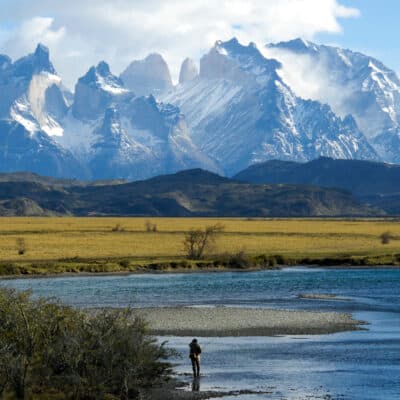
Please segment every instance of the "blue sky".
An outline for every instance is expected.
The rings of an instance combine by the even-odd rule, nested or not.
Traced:
[[[89,67],[103,60],[109,62],[113,72],[118,74],[134,59],[142,58],[151,52],[160,52],[169,64],[174,78],[178,76],[180,64],[185,57],[192,57],[196,62],[218,40],[227,40],[234,36],[244,43],[252,41],[258,45],[301,37],[321,43],[338,45],[375,56],[396,71],[400,73],[400,51],[398,44],[398,18],[400,14],[400,0],[190,0],[107,0],[73,0],[65,1],[43,0],[0,0],[0,53],[8,54],[14,59],[33,51],[39,41],[50,47],[52,61],[67,85],[72,89],[77,78],[85,73]]]
[[[399,23],[400,15],[400,0],[342,0],[341,4],[351,7],[354,7],[360,10],[360,16],[356,18],[344,19],[340,21],[343,32],[340,34],[317,34],[315,40],[322,43],[328,44],[330,43],[335,44],[371,55],[381,60],[384,64],[400,73],[400,47],[399,43],[400,35],[400,27]]]

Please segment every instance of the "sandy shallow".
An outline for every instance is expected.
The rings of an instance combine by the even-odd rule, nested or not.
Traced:
[[[359,329],[363,322],[354,320],[350,314],[326,312],[293,311],[281,310],[259,309],[220,307],[201,308],[181,307],[172,307],[170,308],[159,308],[137,309],[137,314],[144,318],[148,323],[152,334],[163,336],[198,336],[202,337],[245,336],[266,336],[296,334],[302,335],[311,334],[325,334]]]
[[[305,293],[303,294],[299,294],[297,297],[301,299],[318,300],[322,300],[341,301],[351,301],[353,300],[343,297],[339,297],[335,295],[331,294],[317,294],[309,293]]]

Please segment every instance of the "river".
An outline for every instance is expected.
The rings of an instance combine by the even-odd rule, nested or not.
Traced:
[[[203,375],[200,381],[200,390],[234,390],[247,389],[271,392],[267,394],[243,395],[234,398],[240,400],[283,399],[309,399],[400,400],[400,269],[315,269],[298,267],[275,271],[180,274],[72,277],[1,280],[0,284],[19,289],[32,289],[34,296],[56,297],[68,304],[79,307],[118,307],[129,306],[140,307],[157,306],[234,306],[350,312],[357,319],[368,321],[367,330],[316,336],[248,337],[236,338],[200,338],[204,351],[202,362],[203,366]],[[181,351],[182,357],[176,360],[179,364],[177,370],[190,391],[192,382],[187,375],[190,369],[186,353],[190,338],[168,337],[169,345]],[[330,294],[338,296],[339,300],[318,300],[300,299],[299,294]]]

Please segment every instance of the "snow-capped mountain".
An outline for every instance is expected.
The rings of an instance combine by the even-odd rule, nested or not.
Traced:
[[[75,118],[83,120],[94,120],[103,116],[105,111],[112,102],[117,101],[122,101],[127,98],[131,98],[133,94],[123,87],[122,81],[111,73],[108,64],[102,61],[96,67],[92,66],[85,75],[79,79],[75,87],[75,94],[72,109],[72,113]]]
[[[0,121],[0,169],[4,171],[28,170],[47,175],[92,179],[107,179],[116,178],[139,179],[189,168],[201,168],[218,171],[216,164],[198,150],[189,137],[185,118],[177,107],[157,102],[154,97],[138,97],[124,86],[123,81],[112,74],[107,63],[101,61],[77,81],[74,94],[67,93],[50,61],[48,50],[40,44],[35,53],[13,63],[7,56],[0,57],[0,108],[1,112]]]
[[[217,171],[217,165],[196,148],[189,137],[184,117],[177,107],[157,102],[153,96],[139,97],[125,87],[121,79],[113,75],[105,62],[101,62],[95,67],[90,68],[86,75],[79,79],[75,89],[75,94],[72,108],[63,122],[64,135],[58,138],[59,143],[68,148],[81,160],[86,160],[90,168],[92,178],[99,179],[122,177],[129,179],[141,179],[160,174],[175,172],[182,169],[199,167]]]
[[[68,150],[57,144],[52,136],[60,134],[62,130],[57,120],[67,112],[67,104],[60,86],[60,79],[56,74],[53,66],[50,61],[47,47],[39,45],[34,53],[14,62],[6,56],[0,56],[0,171],[30,170],[44,175],[63,176],[85,176],[85,170]]]
[[[304,100],[296,95],[282,79],[278,73],[281,64],[275,60],[265,58],[253,43],[245,47],[234,39],[227,42],[219,42],[201,59],[199,76],[189,81],[181,83],[175,90],[165,96],[163,100],[177,105],[186,116],[194,143],[204,152],[217,160],[224,169],[227,174],[232,174],[251,164],[272,159],[280,159],[304,161],[323,156],[338,158],[377,159],[377,155],[351,116],[340,118],[328,106],[316,101]]]
[[[300,39],[267,45],[267,53],[278,58],[283,63],[283,70],[293,68],[306,67],[307,73],[302,75],[305,84],[313,85],[317,80],[323,80],[323,87],[313,95],[314,99],[330,104],[339,113],[347,113],[353,115],[358,125],[370,141],[382,159],[388,162],[400,162],[400,80],[394,71],[387,67],[375,58],[356,52],[347,49],[317,44]],[[289,78],[289,83],[295,88],[297,81]]]
[[[0,171],[28,170],[45,175],[91,179],[125,178],[141,179],[191,168],[200,168],[231,175],[254,163],[273,159],[305,161],[324,156],[335,158],[377,160],[400,162],[400,82],[395,74],[376,60],[358,53],[314,44],[300,40],[272,45],[261,53],[253,43],[246,46],[233,39],[227,42],[219,42],[200,59],[200,71],[193,60],[186,59],[181,66],[179,85],[173,86],[168,66],[160,55],[152,54],[142,61],[135,61],[118,77],[112,74],[107,63],[103,61],[92,67],[77,82],[73,93],[65,89],[50,60],[48,49],[40,44],[33,53],[14,62],[8,56],[0,55]],[[343,93],[333,101],[330,91],[309,100],[297,92],[297,86],[288,80],[284,72],[286,59],[280,56],[285,53],[299,58],[305,56],[315,65],[328,64],[331,78],[328,82],[337,92],[340,87]],[[311,81],[316,73],[311,67],[309,73]],[[267,56],[272,50],[278,59]]]

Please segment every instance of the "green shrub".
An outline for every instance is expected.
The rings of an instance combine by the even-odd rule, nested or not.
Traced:
[[[20,399],[30,398],[39,394],[44,398],[54,398],[53,394],[63,395],[65,399],[100,399],[115,396],[119,399],[137,398],[142,389],[168,380],[171,375],[171,365],[166,361],[170,354],[164,344],[160,345],[148,335],[144,321],[134,315],[131,309],[112,311],[103,310],[90,314],[47,300],[38,300],[32,299],[29,292],[19,292],[7,289],[0,289],[0,397]]]
[[[119,265],[123,268],[128,269],[130,266],[130,261],[128,260],[121,260],[119,263]]]
[[[392,239],[392,234],[389,232],[385,232],[380,235],[381,242],[384,246],[385,245],[389,244]]]

